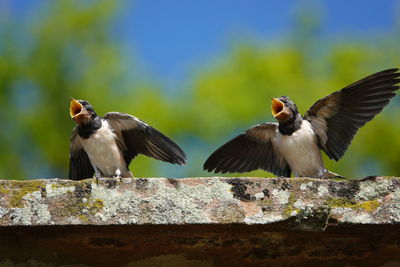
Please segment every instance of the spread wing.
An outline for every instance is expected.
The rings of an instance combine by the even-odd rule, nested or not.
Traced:
[[[109,112],[104,117],[112,128],[117,136],[117,144],[124,153],[124,157],[128,166],[130,162],[136,155],[141,154],[163,161],[181,165],[185,165],[186,161],[186,157],[184,152],[175,142],[154,128],[141,121],[137,118],[128,114],[116,112]]]
[[[277,123],[265,123],[251,127],[243,133],[232,139],[219,148],[208,158],[204,164],[204,169],[210,172],[213,171],[216,173],[237,172],[246,172],[261,169],[274,173],[276,175],[281,176],[290,177],[291,171],[286,161],[279,152],[275,149],[274,142],[274,138],[278,125]]]
[[[395,96],[394,92],[400,87],[395,85],[400,82],[398,69],[389,69],[371,75],[354,83],[319,100],[306,112],[305,117],[311,124],[319,139],[319,147],[332,159],[337,160],[341,158],[347,149],[359,128],[372,119],[388,104],[391,98]]]
[[[89,159],[87,154],[83,148],[79,140],[77,131],[77,127],[75,127],[72,133],[70,148],[69,172],[69,179],[76,180],[80,180],[93,177],[94,170]]]

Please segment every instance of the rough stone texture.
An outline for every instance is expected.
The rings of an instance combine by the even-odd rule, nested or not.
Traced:
[[[295,219],[298,227],[307,230],[322,230],[329,226],[344,223],[367,224],[389,224],[400,223],[400,178],[379,177],[362,181],[350,180],[339,181],[299,178],[285,179],[247,178],[198,178],[176,179],[155,178],[143,179],[125,179],[121,181],[114,179],[102,179],[97,183],[91,179],[78,182],[65,180],[0,181],[0,225],[118,225],[133,224],[137,225],[150,224],[230,224],[234,223],[261,224],[285,221]]]
[[[371,177],[362,181],[350,180],[322,180],[303,178],[212,178],[167,179],[163,178],[135,179],[100,179],[98,183],[91,179],[77,182],[64,180],[0,181],[0,265],[41,266],[65,264],[79,264],[101,266],[173,266],[179,265],[210,266],[260,265],[271,264],[284,266],[318,264],[333,266],[344,264],[374,266],[400,266],[400,179],[392,177]]]

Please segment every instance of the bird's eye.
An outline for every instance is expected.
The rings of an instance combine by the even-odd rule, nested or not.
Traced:
[[[85,106],[88,104],[86,101],[82,101],[81,103],[84,107]]]

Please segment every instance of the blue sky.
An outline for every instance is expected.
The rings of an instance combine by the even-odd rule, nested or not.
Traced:
[[[392,30],[396,23],[396,15],[400,14],[400,0],[363,0],[300,1],[288,0],[284,1],[242,0],[233,1],[223,0],[204,0],[200,1],[176,0],[138,0],[127,3],[119,23],[118,34],[131,45],[132,51],[141,64],[145,66],[146,70],[165,80],[164,82],[180,80],[184,78],[193,67],[213,59],[228,49],[231,41],[237,39],[241,36],[249,36],[257,40],[266,41],[283,37],[293,28],[295,15],[300,7],[312,7],[321,14],[322,30],[322,35],[328,38],[343,35],[351,35],[355,33],[362,36],[372,35],[379,32]]]
[[[195,67],[214,60],[230,48],[232,41],[247,37],[264,42],[283,38],[291,31],[295,22],[294,17],[300,7],[312,8],[320,14],[322,26],[322,35],[328,38],[346,35],[351,36],[355,34],[367,37],[383,31],[391,31],[400,20],[400,0],[302,0],[298,1],[292,0],[281,1],[275,0],[170,0],[125,0],[124,7],[118,16],[115,31],[116,36],[122,40],[127,53],[132,55],[138,60],[141,67],[151,77],[158,77],[165,85],[178,84],[188,76]],[[14,15],[19,16],[28,20],[31,13],[39,5],[48,0],[0,0],[0,10],[6,7],[12,9]]]

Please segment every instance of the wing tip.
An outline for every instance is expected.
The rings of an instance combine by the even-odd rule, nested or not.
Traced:
[[[379,75],[388,74],[388,73],[393,74],[398,73],[399,69],[400,68],[395,67],[393,68],[391,68],[376,72],[375,75]]]
[[[187,162],[187,158],[185,153],[181,147],[179,145],[175,144],[177,149],[177,153],[176,151],[173,156],[174,156],[174,161],[173,163],[181,166],[185,166]]]
[[[209,167],[207,161],[203,164],[203,170],[209,172],[213,171],[211,170],[213,169]]]
[[[391,68],[381,71],[384,72],[395,72],[399,71],[399,68],[395,67]]]
[[[174,163],[181,166],[185,166],[187,163],[187,159],[185,158],[181,158],[179,159]]]
[[[219,171],[214,171],[216,170],[216,166],[211,166],[210,160],[211,156],[205,161],[205,163],[203,165],[203,170],[204,170],[210,173],[212,172],[217,173],[219,173]]]

